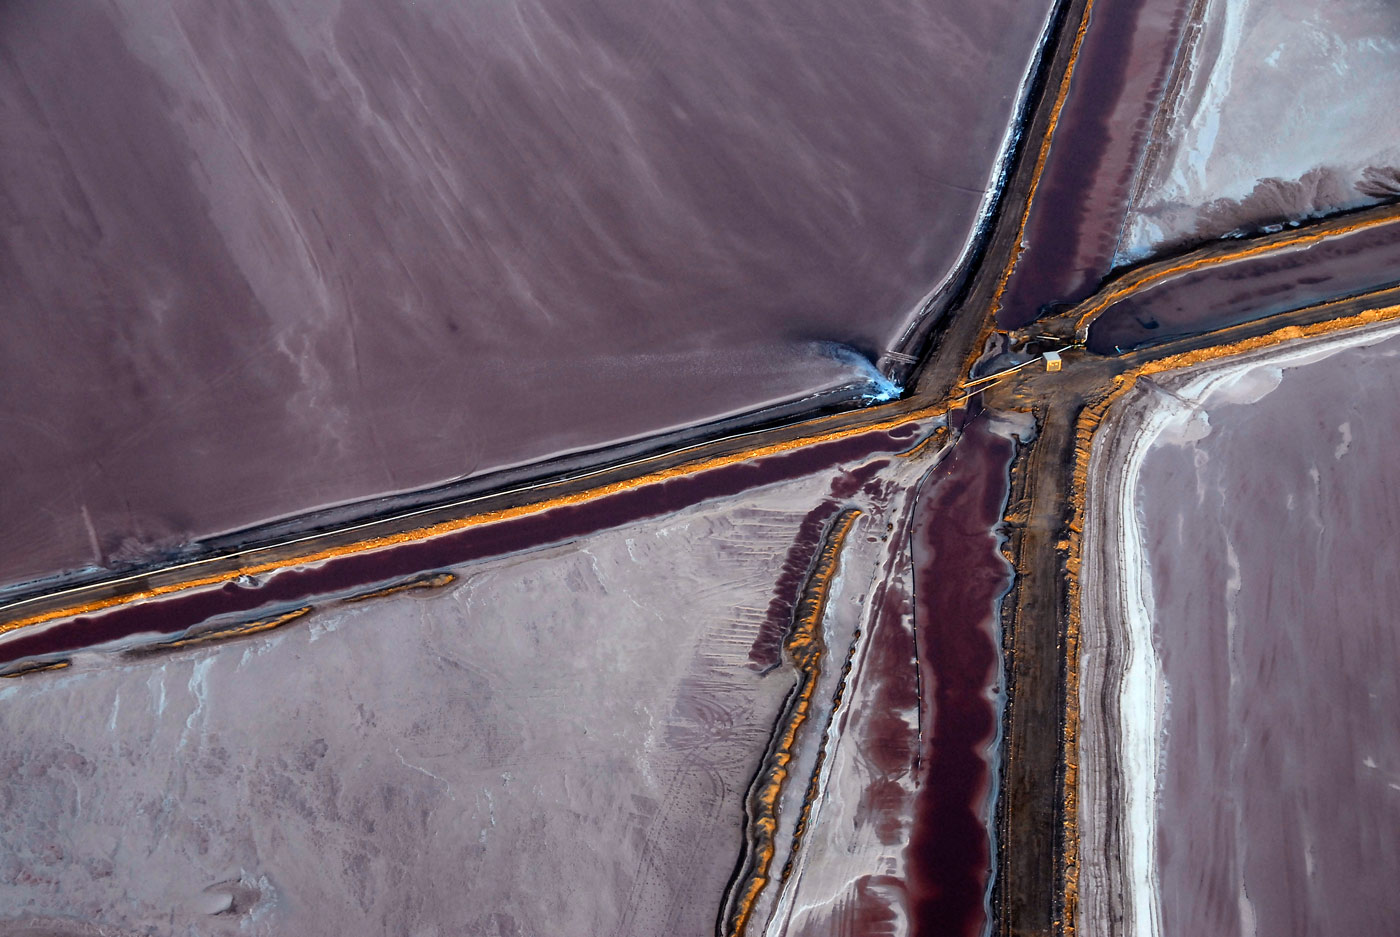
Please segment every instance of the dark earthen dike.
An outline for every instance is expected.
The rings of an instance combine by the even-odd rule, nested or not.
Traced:
[[[275,607],[301,605],[318,596],[341,594],[419,573],[568,540],[617,525],[676,511],[709,499],[730,496],[752,488],[795,478],[876,454],[907,449],[915,439],[919,424],[906,423],[889,430],[865,433],[742,462],[502,522],[473,527],[421,541],[329,560],[314,566],[285,569],[251,584],[235,582],[78,617],[51,627],[40,626],[0,644],[0,663],[41,655],[63,653],[145,633],[174,634],[213,618]]]

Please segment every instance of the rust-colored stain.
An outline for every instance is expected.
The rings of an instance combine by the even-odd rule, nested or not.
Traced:
[[[1095,0],[1086,1],[1069,55],[1067,67],[1061,80],[1031,176],[1024,208],[1018,223],[1016,236],[1012,244],[1010,257],[999,278],[990,303],[989,318],[993,323],[996,315],[1000,310],[1002,299],[1023,249],[1023,240],[1034,200],[1053,142],[1053,137],[1069,92],[1081,48],[1089,26]]]
[[[420,541],[474,527],[503,522],[761,458],[945,415],[989,380],[965,379],[997,330],[996,318],[1023,250],[1023,240],[1094,8],[1094,0],[1086,0],[1038,149],[1007,261],[997,277],[981,329],[959,373],[966,376],[945,402],[864,425],[806,435],[721,456],[705,458],[513,507],[484,511],[401,532],[377,536],[213,573],[192,572],[190,578],[0,622],[0,636],[24,628],[251,576]],[[1062,740],[1063,778],[1063,917],[1057,931],[1072,937],[1076,932],[1080,858],[1078,817],[1079,661],[1086,491],[1095,436],[1111,408],[1142,378],[1281,344],[1400,318],[1400,306],[1389,306],[1330,321],[1282,328],[1254,338],[1150,360],[1119,375],[1082,409],[1077,419],[1067,535],[1055,545],[1066,554],[1068,604],[1064,646],[1066,682]],[[771,874],[780,799],[790,775],[798,733],[809,716],[824,653],[820,626],[842,547],[860,512],[849,508],[834,520],[801,595],[784,649],[798,671],[798,685],[782,717],[748,800],[748,852],[722,930],[727,937],[742,937]],[[1351,221],[1329,222],[1222,251],[1218,247],[1140,268],[1066,313],[1081,334],[1106,308],[1128,296],[1187,272],[1266,254],[1302,248],[1324,240],[1400,221],[1400,208]],[[141,649],[167,650],[242,637],[274,629],[311,612],[308,605],[278,615],[198,633]],[[355,601],[449,585],[457,577],[440,572],[346,598]],[[792,855],[796,855],[817,790],[821,751],[795,828]],[[70,667],[68,658],[20,664],[0,676],[11,677]],[[947,440],[948,429],[942,426],[901,455],[914,456]],[[1020,511],[1011,511],[1007,523],[1022,522]],[[805,423],[815,431],[824,421]]]
[[[1094,0],[1086,0],[1069,55],[1066,70],[1061,79],[1031,175],[1025,203],[1019,220],[1007,262],[1000,273],[985,315],[985,321],[959,373],[965,376],[949,402],[949,408],[965,402],[973,395],[969,387],[979,382],[969,380],[973,367],[984,352],[990,339],[998,330],[996,321],[1007,287],[1023,250],[1023,243],[1033,203],[1053,142],[1053,137],[1069,92],[1081,48],[1090,23]]]
[[[840,552],[850,530],[862,511],[849,508],[838,515],[827,534],[797,606],[792,627],[783,648],[799,672],[798,687],[789,702],[748,800],[748,848],[743,872],[732,892],[735,897],[722,933],[729,937],[744,937],[758,897],[768,883],[775,848],[779,801],[788,780],[798,733],[808,717],[825,650],[820,629],[830,586],[838,569]]]
[[[305,606],[281,614],[240,623],[226,627],[199,632],[178,639],[141,646],[133,649],[135,653],[144,654],[181,649],[207,643],[223,641],[259,633],[274,629],[303,616],[312,611],[312,606]]]
[[[1068,536],[1060,542],[1067,554],[1068,604],[1065,638],[1065,706],[1062,735],[1062,762],[1064,767],[1061,793],[1064,809],[1062,834],[1063,916],[1060,933],[1073,937],[1077,930],[1078,892],[1080,861],[1078,821],[1078,754],[1080,721],[1079,687],[1081,574],[1083,551],[1083,528],[1085,520],[1085,496],[1093,437],[1115,395],[1082,409],[1076,424],[1075,459],[1071,492],[1071,513]]]
[[[449,571],[416,577],[384,587],[346,597],[343,602],[352,603],[385,597],[410,591],[437,589],[444,587],[456,581],[457,576]]]
[[[942,445],[948,439],[949,431],[947,425],[941,425],[934,428],[932,432],[912,448],[895,454],[900,458],[911,459],[922,457],[930,448],[936,448]]]
[[[1064,918],[1059,924],[1060,934],[1075,935],[1079,874],[1078,803],[1079,675],[1080,610],[1085,496],[1093,438],[1111,406],[1134,386],[1139,377],[1168,372],[1293,341],[1400,319],[1400,305],[1391,305],[1332,320],[1280,328],[1261,336],[1149,360],[1117,376],[1101,395],[1082,410],[1078,420],[1068,536],[1056,546],[1066,553],[1069,605],[1065,642],[1066,688],[1063,736],[1063,890]],[[913,410],[870,424],[817,433],[676,466],[515,507],[486,511],[399,533],[368,538],[275,561],[268,561],[28,616],[0,624],[0,633],[250,576],[422,540],[477,526],[502,522],[742,462],[940,417],[972,394],[965,380],[945,403]],[[734,903],[726,934],[742,935],[769,874],[774,851],[777,803],[787,779],[798,730],[807,718],[823,652],[818,627],[841,544],[859,512],[852,510],[838,517],[800,602],[795,626],[784,647],[800,673],[801,687],[778,735],[760,787],[753,793],[751,868]],[[165,650],[230,639],[270,630],[311,612],[309,607],[152,646],[144,650]],[[347,601],[375,598],[413,589],[442,587],[456,577],[441,572],[350,597]],[[946,440],[948,428],[939,427],[899,456],[913,457]],[[10,677],[70,667],[67,659],[20,666],[0,676]],[[1252,252],[1282,249],[1285,245],[1271,242],[1208,261],[1219,264]],[[1290,241],[1291,247],[1343,233],[1336,228],[1323,232],[1300,233]],[[799,845],[813,793],[810,788],[795,835],[794,849]],[[1123,285],[1109,294],[1119,297],[1149,284],[1145,276],[1135,286]],[[1356,301],[1353,297],[1307,307],[1314,311]],[[1388,222],[1394,217],[1351,224],[1346,231]]]
[[[792,842],[782,875],[784,882],[790,878],[808,826],[812,807],[820,796],[820,780],[830,736],[830,720],[819,742],[815,760],[798,819],[795,825]],[[861,636],[861,630],[857,629],[847,653],[838,685],[832,701],[830,719],[834,718],[845,696],[857,643]]]
[[[34,661],[23,663],[11,668],[0,674],[0,678],[15,678],[37,673],[65,669],[71,666],[71,660],[67,659],[40,661]]]
[[[1117,382],[1134,381],[1140,376],[1160,373],[1267,348],[1285,342],[1314,337],[1379,324],[1400,317],[1400,305],[1391,305],[1361,311],[1350,316],[1306,324],[1286,326],[1255,337],[1154,359],[1116,378]],[[1356,298],[1351,298],[1320,304],[1297,311],[1315,310],[1350,302]]]

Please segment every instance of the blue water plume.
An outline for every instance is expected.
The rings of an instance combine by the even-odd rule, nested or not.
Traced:
[[[863,403],[868,404],[881,403],[896,399],[903,395],[904,389],[901,385],[880,372],[871,359],[853,346],[837,342],[820,342],[819,346],[822,354],[850,367],[864,378],[867,388],[860,396]]]

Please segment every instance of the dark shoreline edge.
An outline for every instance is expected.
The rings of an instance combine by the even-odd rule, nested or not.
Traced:
[[[1153,121],[1129,131],[1110,125],[1116,107],[1124,100],[1137,100],[1139,113],[1159,113],[1174,61],[1189,23],[1188,0],[1175,0],[1175,11],[1163,35],[1156,60],[1134,61],[1134,43],[1149,5],[1143,0],[1130,0],[1093,8],[1075,70],[1047,157],[1035,203],[1027,217],[1024,235],[1027,242],[1016,263],[997,313],[999,323],[1008,328],[1025,328],[1041,317],[1044,306],[1075,302],[1092,293],[1112,270],[1122,221],[1131,205],[1133,182],[1143,157],[1152,144]]]
[[[1018,238],[1017,223],[1028,196],[1035,169],[1035,151],[1048,128],[1055,91],[1069,63],[1069,45],[1064,40],[1078,25],[1086,0],[1059,0],[1050,16],[1026,84],[1019,125],[1013,137],[994,202],[984,217],[975,249],[969,254],[963,279],[950,294],[942,315],[930,316],[926,305],[917,327],[899,347],[916,351],[914,363],[905,363],[912,387],[901,401],[866,412],[834,402],[803,412],[748,414],[746,437],[768,432],[791,437],[801,433],[804,425],[809,434],[825,427],[854,426],[871,420],[877,412],[891,418],[946,399],[959,384],[966,355],[975,349],[989,325],[984,315],[957,315],[986,308],[1002,266]],[[1006,759],[1007,745],[1022,711],[1008,700],[1000,724],[999,770],[991,781],[997,790],[992,856],[996,867],[992,899],[993,919],[1009,930],[1029,930],[1058,918],[1060,875],[1054,874],[1046,881],[1006,875],[1008,858],[1027,849],[1024,826],[1009,827],[1001,821],[1008,802],[1008,773],[1013,769]],[[732,438],[693,443],[692,458],[733,446]],[[158,577],[162,571],[153,564],[148,570],[123,574],[117,581],[126,583]],[[87,586],[68,585],[95,590],[114,579],[105,572],[89,577]],[[1038,857],[1039,863],[1060,864],[1057,850]],[[1047,789],[1058,790],[1057,777],[1041,777],[1038,782]],[[652,450],[676,443],[674,439],[651,438]],[[334,529],[336,521],[321,513],[324,530]],[[390,509],[379,499],[368,504],[383,513]],[[1009,595],[1003,606],[1004,616],[1013,604]],[[1039,447],[1027,446],[1021,453],[1027,457]],[[43,590],[30,596],[36,602],[47,595]],[[1016,657],[1006,658],[1008,677]],[[624,453],[608,464],[615,466],[628,456]],[[1058,732],[1049,745],[1058,752]],[[594,463],[593,474],[607,474]],[[560,467],[558,477],[566,477],[567,470]],[[439,488],[427,494],[444,496]],[[523,488],[507,495],[518,498]],[[1009,644],[1014,632],[1004,632]],[[483,490],[480,499],[492,497]],[[42,588],[53,589],[52,581]],[[711,425],[710,434],[720,430]],[[1003,549],[1012,552],[1009,542]]]
[[[941,310],[936,308],[936,297],[930,299],[912,320],[905,332],[882,357],[894,354],[906,361],[899,367],[881,368],[881,372],[909,387],[922,372],[927,370],[932,357],[942,345],[940,340],[949,329],[949,320],[971,302],[986,268],[985,264],[997,235],[1001,233],[1010,207],[1030,190],[1020,177],[1027,167],[1027,149],[1039,140],[1031,130],[1044,114],[1043,108],[1057,59],[1067,51],[1064,47],[1064,29],[1070,7],[1083,5],[1083,0],[1058,0],[1049,15],[1022,85],[1020,101],[987,210],[982,216],[969,241],[970,247],[952,276]]]

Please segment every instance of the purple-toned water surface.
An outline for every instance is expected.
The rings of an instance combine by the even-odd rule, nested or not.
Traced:
[[[1400,339],[1394,338],[1271,374],[1266,361],[1251,378],[1255,392],[1278,382],[1261,400],[1207,403],[1208,434],[1181,444],[1159,444],[1146,456],[1137,490],[1152,586],[1154,639],[1168,687],[1157,835],[1164,937],[1241,933],[1321,937],[1392,933],[1400,914],[1400,696],[1395,670],[1400,654],[1400,545],[1400,490],[1395,483],[1400,424],[1393,416],[1400,393]]]
[[[84,656],[69,669],[0,682],[0,928],[5,937],[172,934],[332,937],[359,933],[575,937],[713,934],[714,918],[744,834],[743,799],[793,682],[791,668],[761,676],[749,666],[748,649],[764,620],[764,605],[805,512],[828,491],[828,475],[816,475],[603,530],[564,545],[468,563],[447,586],[351,603],[327,602],[291,625],[244,639],[155,654]]]
[[[0,475],[0,585],[83,566],[141,562],[192,541],[332,504],[429,486],[615,441],[672,430],[865,380],[861,361],[898,342],[929,296],[954,273],[976,227],[1051,1],[967,0],[934,4],[819,2],[798,7],[758,0],[638,5],[615,0],[422,3],[377,0],[56,4],[18,0],[0,5],[0,399]]]
[[[814,562],[827,533],[829,523],[840,510],[840,499],[853,495],[890,463],[886,460],[877,460],[837,476],[832,484],[831,497],[823,501],[805,515],[793,544],[788,551],[762,626],[750,650],[749,657],[751,664],[765,672],[781,664],[783,643],[791,627],[804,584],[811,573]]]
[[[1102,354],[1222,328],[1400,282],[1400,220],[1354,231],[1299,248],[1248,257],[1226,264],[1201,267],[1168,279],[1107,308],[1088,328],[1088,349]]]
[[[641,518],[654,517],[694,504],[800,476],[881,451],[896,451],[909,445],[918,425],[911,423],[801,448],[787,453],[737,462],[706,472],[636,487],[574,504],[565,504],[509,520],[475,526],[374,551],[347,554],[312,565],[290,565],[253,582],[230,581],[216,587],[192,590],[13,632],[0,641],[0,662],[64,652],[145,633],[175,634],[218,616],[297,605],[322,595],[353,590],[430,570],[571,539]],[[771,624],[756,639],[761,661]],[[785,579],[775,587],[783,596],[793,588]],[[843,491],[838,480],[832,492]]]

